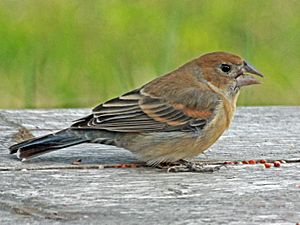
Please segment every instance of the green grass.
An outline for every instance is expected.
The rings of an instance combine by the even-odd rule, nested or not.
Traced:
[[[221,50],[233,52],[242,56],[266,75],[263,85],[245,89],[239,100],[239,105],[300,105],[300,1],[296,0],[283,1],[279,0],[162,0],[112,0],[106,1],[76,0],[0,0],[0,108],[14,108],[91,107],[107,99],[121,94],[177,67],[190,59],[206,52]]]

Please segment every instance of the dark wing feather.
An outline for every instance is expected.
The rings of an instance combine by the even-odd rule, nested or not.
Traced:
[[[78,120],[71,127],[82,128],[101,129],[119,132],[148,132],[171,131],[178,131],[182,130],[189,131],[200,130],[205,126],[209,119],[213,116],[213,112],[203,110],[204,114],[201,118],[193,116],[188,108],[182,108],[182,104],[173,103],[169,103],[162,98],[154,97],[144,93],[141,89],[137,89],[117,98],[112,99],[98,106],[93,109],[93,114]],[[199,111],[198,115],[203,115]]]

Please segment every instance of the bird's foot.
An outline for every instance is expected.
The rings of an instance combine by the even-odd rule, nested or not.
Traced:
[[[206,165],[202,163],[191,162],[184,160],[179,160],[180,161],[178,161],[174,163],[165,164],[167,163],[161,164],[160,163],[159,168],[163,169],[167,169],[167,172],[188,172],[207,173],[211,173],[219,170],[222,166],[219,165],[217,166]]]

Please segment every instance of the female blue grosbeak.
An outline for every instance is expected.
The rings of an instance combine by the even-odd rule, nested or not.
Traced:
[[[92,114],[78,120],[70,127],[55,133],[21,142],[10,147],[10,154],[17,153],[17,157],[24,160],[54,150],[87,142],[118,146],[126,149],[136,154],[141,160],[153,165],[165,162],[175,162],[182,159],[190,159],[197,156],[212,145],[230,125],[235,111],[237,98],[241,87],[261,83],[249,74],[257,75],[262,77],[263,75],[238,56],[224,52],[213,52],[201,56],[183,65],[177,69],[158,78],[137,89],[99,105],[93,109]]]

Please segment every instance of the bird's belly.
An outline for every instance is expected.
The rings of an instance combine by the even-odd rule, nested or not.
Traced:
[[[197,147],[197,143],[198,137],[195,133],[189,132],[158,132],[156,133],[130,134],[124,136],[117,141],[117,145],[124,148],[129,150],[138,156],[138,158],[151,164],[156,164],[162,162],[173,162],[182,159],[191,158],[197,155],[203,151]]]

